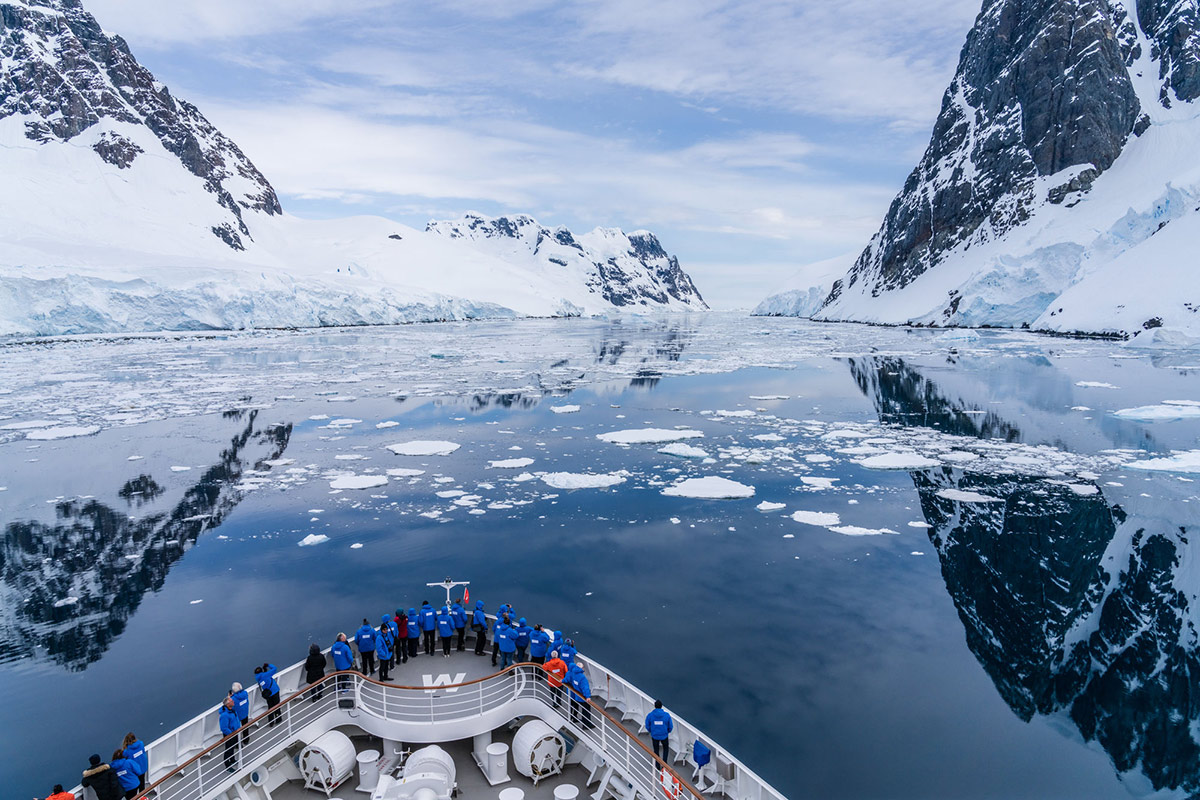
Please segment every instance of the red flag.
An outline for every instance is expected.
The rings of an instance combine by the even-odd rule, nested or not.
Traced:
[[[464,592],[463,603],[464,607],[469,604],[469,587],[467,587]]]

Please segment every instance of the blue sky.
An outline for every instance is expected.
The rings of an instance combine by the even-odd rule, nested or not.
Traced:
[[[545,223],[585,231],[599,225],[653,230],[717,307],[747,307],[782,285],[804,265],[862,249],[923,148],[980,0],[763,0],[751,2],[608,0],[411,3],[386,0],[171,0],[84,0],[105,29],[123,35],[140,61],[238,143],[274,184],[287,211],[303,216],[384,215],[416,226],[473,210],[488,214],[529,213]]]

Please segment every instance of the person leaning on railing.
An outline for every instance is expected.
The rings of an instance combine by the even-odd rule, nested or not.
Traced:
[[[65,791],[61,784],[56,784],[53,788],[52,793],[44,800],[75,800],[75,796],[73,793]],[[36,796],[33,800],[40,800]]]
[[[664,709],[661,700],[656,700],[654,709],[645,717],[645,726],[650,735],[655,754],[660,756],[664,762],[669,762],[670,758],[669,743],[669,737],[673,729],[673,720],[670,714]]]
[[[322,698],[324,686],[322,682],[328,662],[326,655],[322,651],[316,642],[310,644],[309,652],[304,665],[306,682],[313,687],[310,693],[310,701],[315,702]]]
[[[220,730],[223,737],[228,737],[224,749],[224,763],[227,770],[231,774],[236,771],[236,752],[238,737],[232,737],[233,733],[240,729],[241,724],[236,713],[232,697],[226,697],[219,710],[219,718]]]
[[[139,791],[145,789],[145,779],[148,769],[148,757],[144,743],[133,733],[129,732],[123,739],[123,756],[133,762],[135,771],[139,778]]]
[[[415,608],[409,608],[407,613],[408,645],[408,657],[414,659],[418,656],[418,645],[422,635],[420,621]]]
[[[276,666],[270,663],[264,663],[261,667],[255,668],[255,678],[260,687],[260,693],[265,700],[269,709],[275,708],[280,702],[280,687],[276,679]],[[271,728],[281,723],[280,713],[277,709],[270,715],[269,722]]]
[[[120,800],[123,796],[123,791],[116,774],[107,763],[103,763],[101,757],[97,754],[92,754],[89,759],[89,768],[83,771],[81,782],[83,788],[91,788],[95,794],[98,800]]]
[[[334,644],[331,649],[331,654],[334,664],[335,671],[341,672],[354,669],[354,655],[348,643],[346,633],[340,632],[337,636]],[[350,682],[346,676],[338,676],[338,688],[343,691],[349,688]]]
[[[571,721],[578,721],[585,729],[594,727],[591,717],[590,706],[588,702],[591,696],[590,684],[580,664],[572,663],[564,683],[570,687],[571,711]]]
[[[530,659],[533,663],[540,664],[544,664],[550,643],[550,635],[545,632],[541,624],[537,624],[529,635],[529,647]]]
[[[563,682],[567,674],[568,669],[566,663],[559,658],[557,651],[551,651],[550,660],[541,666],[546,673],[548,682],[551,687],[555,709],[561,708],[563,696],[566,691]]]
[[[474,653],[478,656],[483,656],[487,640],[488,621],[485,610],[484,602],[480,600],[476,602],[475,607],[472,613],[472,622],[471,626],[476,637],[476,641]]]
[[[463,607],[461,598],[456,600],[451,608],[451,612],[457,636],[456,651],[461,652],[465,650],[465,634],[467,618],[467,614]]]

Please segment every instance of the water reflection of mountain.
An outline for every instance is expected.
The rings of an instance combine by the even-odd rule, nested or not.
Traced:
[[[1200,793],[1200,641],[1195,624],[1200,576],[1192,573],[1188,527],[1168,524],[1157,518],[1127,514],[1092,482],[1053,482],[1041,477],[972,473],[946,467],[912,472],[932,543],[939,555],[943,578],[964,628],[967,644],[1008,705],[1025,721],[1044,714],[1069,720],[1085,740],[1099,742],[1121,773],[1139,774],[1155,789]],[[913,368],[895,360],[868,360],[850,365],[857,381],[874,401],[882,419],[893,424],[919,425],[921,420],[937,420],[961,434],[970,432],[955,407]],[[977,435],[1004,435],[996,431],[1017,430],[993,413],[977,427]],[[945,496],[947,488],[996,497],[998,502],[969,502]]]
[[[130,517],[130,510],[149,505],[163,490],[150,475],[141,475],[125,483],[118,492],[128,508],[115,508],[94,499],[63,501],[56,506],[56,523],[14,521],[6,526],[0,551],[0,569],[7,598],[22,598],[17,602],[6,602],[0,625],[0,662],[42,653],[73,670],[80,670],[100,658],[137,608],[145,592],[161,588],[170,569],[196,541],[201,533],[219,526],[245,495],[237,486],[245,471],[261,459],[278,458],[289,444],[291,424],[256,428],[257,410],[238,414],[239,430],[214,464],[208,468],[170,509]]]

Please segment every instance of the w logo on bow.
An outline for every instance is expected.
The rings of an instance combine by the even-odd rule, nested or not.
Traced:
[[[424,688],[447,687],[462,683],[466,678],[466,672],[461,672],[453,676],[445,673],[437,675],[436,678],[430,674],[425,674],[422,676]],[[453,693],[458,691],[458,687],[445,689],[447,693]]]

